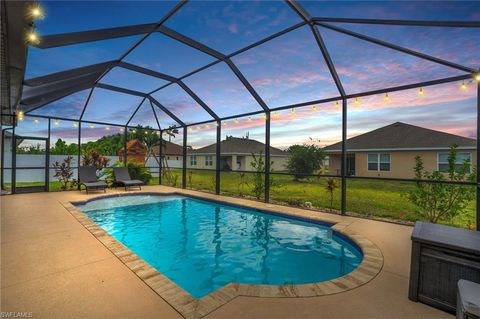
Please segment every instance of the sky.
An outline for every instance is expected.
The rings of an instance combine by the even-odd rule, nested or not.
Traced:
[[[326,64],[309,27],[304,26],[266,43],[233,56],[232,60],[264,101],[272,108],[339,96]],[[350,137],[399,121],[475,138],[476,100],[475,84],[466,80],[467,89],[462,91],[460,82],[425,88],[425,96],[419,96],[417,90],[390,93],[388,102],[380,95],[349,102],[348,131]],[[185,5],[164,24],[170,28],[225,54],[230,54],[244,47],[300,22],[299,16],[282,1],[243,2],[225,1],[192,1]],[[414,57],[342,34],[323,27],[318,27],[347,93],[355,93],[465,74],[461,71]],[[47,15],[35,24],[38,34],[45,35],[138,24],[158,22],[177,2],[171,1],[41,1]],[[480,65],[480,28],[451,28],[369,25],[333,23],[338,27],[365,34],[453,62],[478,69]],[[480,6],[475,2],[415,2],[409,1],[387,2],[341,2],[300,1],[311,16],[326,17],[468,21],[480,21]],[[290,109],[272,114],[272,145],[283,148],[293,144],[314,141],[322,146],[337,142],[341,136],[341,112],[334,102],[297,109],[294,113]],[[29,48],[26,79],[118,58],[139,39],[139,35],[50,49]],[[220,117],[261,110],[260,106],[225,63],[221,62],[183,80]],[[155,32],[124,58],[127,62],[177,77],[213,62],[215,58]],[[124,125],[138,107],[131,124],[153,125],[155,114],[163,128],[176,123],[164,113],[137,97],[96,88],[85,111],[84,120],[98,120]],[[151,95],[187,124],[212,119],[179,85],[172,84]],[[167,84],[164,80],[117,67],[105,75],[100,82],[149,93]],[[75,119],[80,115],[89,93],[85,90],[40,108],[32,114],[56,116]],[[221,135],[249,136],[260,140],[264,139],[264,117],[257,115],[228,122]],[[189,134],[189,144],[199,147],[214,143],[215,126],[193,127]],[[112,132],[95,126],[86,133],[92,139]],[[23,125],[25,130],[36,131],[39,124],[27,118]],[[73,131],[65,127],[65,136]]]

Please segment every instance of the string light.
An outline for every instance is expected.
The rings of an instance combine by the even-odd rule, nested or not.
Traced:
[[[462,84],[460,86],[461,90],[465,90],[464,91],[467,89],[467,85],[466,85],[465,81],[462,81]]]
[[[477,72],[474,76],[475,81],[480,82],[480,71],[478,74]]]
[[[17,114],[17,118],[19,121],[23,121],[24,119],[24,112],[22,111],[18,111]]]
[[[38,119],[34,119],[34,123],[38,124],[39,122],[39,120]]]
[[[239,120],[237,119],[235,119],[235,123],[238,124],[239,122]]]
[[[54,120],[54,125],[57,126],[59,125],[59,120]]]
[[[134,129],[132,129],[132,133],[136,133],[136,130]]]
[[[215,122],[215,126],[218,127],[219,126],[219,122]]]
[[[111,128],[107,126],[106,128],[105,126],[105,130],[109,131],[110,129]]]
[[[418,95],[420,96],[424,96],[425,94],[425,90],[424,92],[423,88],[419,88]]]
[[[313,106],[312,107],[312,112],[317,112],[317,106],[315,105]]]
[[[337,102],[336,100],[335,105],[336,108],[340,108],[340,104],[338,100]]]
[[[227,121],[224,121],[223,124],[225,126],[227,126]]]
[[[250,117],[249,116],[247,121],[249,122],[252,122],[252,118]]]
[[[159,135],[162,133],[159,131],[157,131],[156,134]]]
[[[355,106],[359,106],[360,105],[360,101],[359,98],[355,98],[354,103]]]
[[[296,111],[293,107],[291,110],[292,115],[293,114],[297,113],[296,112]]]
[[[279,118],[280,116],[280,114],[278,112],[274,112],[273,115],[274,118]]]
[[[35,3],[29,6],[27,13],[29,18],[36,20],[44,19],[45,18],[45,14],[43,8],[37,3]]]
[[[122,132],[125,130],[121,127],[120,129],[119,127],[119,131]]]
[[[96,127],[92,124],[90,124],[89,127],[90,128],[92,129]]]
[[[197,126],[196,128],[197,130],[201,130],[201,126]]]
[[[389,102],[390,98],[388,94],[389,93],[385,93],[384,101],[387,102]]]
[[[78,126],[78,124],[74,122],[73,125],[73,127],[77,128]]]
[[[40,42],[40,37],[37,32],[33,29],[31,29],[31,30],[27,32],[26,39],[27,43],[34,44],[39,44]]]
[[[210,128],[210,124],[206,124],[205,126],[208,130]]]

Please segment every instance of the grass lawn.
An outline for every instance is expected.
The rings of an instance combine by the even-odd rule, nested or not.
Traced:
[[[413,182],[401,182],[372,180],[348,179],[347,184],[347,211],[368,217],[384,218],[408,221],[413,221],[421,219],[415,211],[415,207],[406,196],[415,187]],[[270,197],[272,202],[295,204],[303,204],[309,201],[316,208],[330,209],[330,194],[326,191],[326,178],[312,178],[299,181],[294,181],[293,177],[288,175],[273,175],[273,187],[271,187]],[[253,173],[246,173],[242,178],[240,173],[230,172],[221,172],[221,194],[231,196],[239,196],[255,199],[252,192],[253,184]],[[215,171],[193,170],[187,170],[187,188],[211,192],[215,191]],[[475,224],[475,201],[472,201],[465,213],[458,216],[447,223],[459,227],[467,228],[471,224]],[[162,180],[163,185],[181,187],[181,169],[171,169],[172,178],[168,180],[165,176]],[[336,179],[339,188],[334,191],[332,208],[339,211],[341,198],[341,180]],[[61,186],[60,182],[50,182],[50,191],[61,191]],[[44,185],[40,183],[19,183],[20,186],[33,186]],[[149,184],[158,184],[158,177],[155,177]]]
[[[376,217],[408,221],[412,222],[421,219],[414,206],[407,197],[408,192],[415,187],[413,182],[405,182],[350,179],[347,182],[347,211],[368,217]],[[272,202],[288,203],[292,204],[310,202],[316,208],[331,208],[330,196],[326,189],[326,178],[312,178],[299,181],[294,181],[293,177],[288,175],[272,175],[275,186],[271,188],[270,197]],[[242,179],[239,173],[231,172],[221,172],[221,193],[225,195],[236,196],[252,197],[252,182],[253,174],[247,173]],[[187,170],[187,187],[193,189],[214,192],[215,188],[215,171]],[[465,213],[456,217],[447,223],[459,227],[467,228],[471,224],[475,224],[475,201],[472,201]],[[332,209],[340,210],[341,202],[341,179],[336,179],[339,188],[334,192]],[[172,170],[172,175],[177,175],[177,186],[181,186],[181,170]],[[168,181],[163,178],[163,184],[168,186]]]

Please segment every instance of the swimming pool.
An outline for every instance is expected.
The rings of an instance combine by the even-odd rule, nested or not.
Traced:
[[[250,284],[301,284],[325,281],[339,277],[351,272],[361,263],[363,256],[360,249],[347,238],[332,231],[328,224],[313,223],[265,212],[179,195],[125,195],[94,200],[76,206],[108,233],[193,296],[200,298],[231,282]]]

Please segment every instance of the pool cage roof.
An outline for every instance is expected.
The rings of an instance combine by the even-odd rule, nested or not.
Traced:
[[[342,100],[345,118],[348,99],[463,80],[469,81],[478,75],[477,50],[461,50],[447,54],[417,43],[397,43],[377,31],[391,26],[392,33],[430,31],[436,34],[459,30],[467,32],[480,30],[480,21],[435,21],[318,17],[312,3],[300,3],[296,1],[276,2],[267,1],[254,6],[250,3],[239,4],[254,29],[240,35],[235,24],[223,27],[230,33],[213,34],[197,10],[206,3],[181,1],[173,6],[158,22],[43,36],[40,42],[31,48],[21,100],[18,109],[30,116],[130,127],[134,127],[144,119],[152,120],[160,130],[264,114],[269,119],[269,112]],[[106,43],[110,43],[97,58],[95,63],[44,75],[32,70],[32,65],[41,61],[43,51],[56,50],[58,58],[72,55],[72,62],[82,46],[101,48]],[[214,2],[207,4],[226,14],[235,15],[237,9],[229,2]],[[78,55],[76,65],[92,60],[86,55]],[[468,38],[474,49],[479,46],[478,36]],[[361,81],[356,80],[350,73],[363,74]],[[289,83],[303,83],[294,90]],[[228,35],[232,41],[221,41]],[[118,48],[119,52],[110,52],[112,48]],[[68,104],[70,98],[76,102]]]

